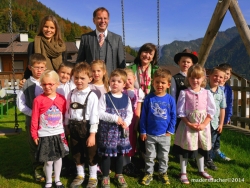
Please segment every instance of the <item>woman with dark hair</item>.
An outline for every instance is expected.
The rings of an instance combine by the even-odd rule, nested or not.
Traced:
[[[63,54],[66,50],[66,46],[63,40],[62,39],[60,30],[58,22],[54,16],[50,15],[49,15],[47,16],[46,16],[41,20],[37,36],[35,37],[34,42],[30,43],[28,47],[28,56],[29,58],[31,54],[35,53],[39,53],[43,55],[46,59],[47,63],[46,65],[47,69],[57,71],[57,70],[59,66],[63,61]],[[24,78],[27,79],[31,76],[31,72],[28,67],[27,67],[24,74]]]
[[[160,67],[156,66],[157,62],[157,49],[155,45],[151,43],[145,43],[144,45],[140,47],[138,54],[134,61],[134,64],[128,67],[132,69],[136,77],[135,84],[135,88],[137,89],[141,89],[144,93],[145,96],[148,95],[153,88],[152,85],[152,79],[154,72]],[[143,158],[146,151],[145,148],[145,142],[143,141],[139,138],[138,140],[141,159],[143,159],[139,161],[144,162]],[[135,174],[136,169],[130,168],[134,166],[132,165],[127,164],[129,165],[124,166],[124,173],[128,175]],[[138,119],[140,116],[141,110],[139,107],[135,115],[136,115]],[[138,132],[139,131],[139,127],[135,124],[135,128]]]

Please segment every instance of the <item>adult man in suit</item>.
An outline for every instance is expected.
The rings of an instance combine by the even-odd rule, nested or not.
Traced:
[[[80,62],[85,61],[90,63],[94,60],[100,59],[107,63],[106,64],[107,70],[109,74],[116,68],[124,68],[125,66],[124,54],[124,50],[121,36],[118,35],[112,32],[107,30],[108,25],[109,21],[109,11],[103,7],[98,7],[93,13],[93,21],[96,26],[96,30],[82,35],[81,38],[80,48],[79,48],[77,60],[76,62]],[[100,38],[101,38],[100,34],[104,34],[104,41],[103,39],[100,45]]]

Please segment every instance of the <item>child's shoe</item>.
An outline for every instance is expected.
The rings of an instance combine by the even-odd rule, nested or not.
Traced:
[[[82,176],[78,176],[80,175],[76,176],[72,183],[71,182],[70,188],[78,188],[84,181],[84,177]]]
[[[89,178],[88,185],[87,183],[87,188],[96,188],[98,183],[98,180],[94,178]]]
[[[163,184],[170,184],[169,179],[167,175],[167,173],[159,173],[159,180],[162,181]]]
[[[61,181],[57,181],[56,183],[55,181],[56,188],[65,188],[63,184],[62,185]]]
[[[110,188],[110,180],[109,176],[104,176],[102,180],[101,188]]]
[[[208,168],[212,170],[217,171],[218,169],[216,165],[214,163],[212,159],[205,161],[205,164],[204,165]]]
[[[199,175],[208,180],[210,181],[214,180],[212,179],[214,178],[205,171],[201,172],[199,172]]]
[[[115,182],[117,185],[117,187],[123,188],[127,188],[128,186],[122,174],[118,174],[120,175],[116,175],[115,178]]]
[[[186,173],[180,173],[179,177],[180,175],[180,179],[181,183],[185,184],[189,184],[190,182],[189,181]]]
[[[36,168],[34,172],[34,176],[36,181],[40,182],[44,182],[45,180],[45,178],[43,170],[43,166],[40,166],[36,167]]]
[[[150,183],[153,179],[153,175],[148,173],[146,173],[142,180],[141,184],[145,185],[149,185]]]
[[[226,161],[230,161],[232,159],[229,158],[223,153],[219,151],[220,152],[215,153],[217,154],[217,156]]]

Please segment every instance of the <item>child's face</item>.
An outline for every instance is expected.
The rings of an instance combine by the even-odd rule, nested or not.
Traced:
[[[79,90],[83,90],[87,88],[89,83],[91,82],[92,78],[89,77],[86,73],[82,71],[83,72],[78,73],[74,73],[74,82],[76,86],[77,89]]]
[[[114,76],[110,78],[109,83],[110,84],[111,92],[115,94],[121,94],[121,91],[122,93],[124,86],[125,88],[125,84],[126,84],[120,76]]]
[[[225,72],[219,70],[215,70],[212,74],[209,75],[209,81],[210,87],[212,87],[219,86],[222,81],[224,81],[225,76]]]
[[[72,68],[68,67],[61,67],[58,71],[59,78],[61,83],[65,84],[66,83],[70,80],[71,76]]]
[[[104,71],[101,67],[97,65],[94,65],[90,68],[92,68],[92,73],[94,82],[103,82],[102,79],[103,81],[103,77],[106,73],[106,71]]]
[[[31,66],[29,66],[30,71],[31,69],[32,75],[36,80],[40,78],[42,74],[46,69],[46,63],[41,62],[39,63],[35,63]]]
[[[42,31],[45,38],[49,41],[50,41],[53,36],[54,36],[56,32],[56,28],[53,22],[51,21],[46,21],[43,27]]]
[[[230,79],[231,75],[231,71],[230,70],[226,70],[224,81],[226,82]]]
[[[159,77],[155,77],[153,80],[153,85],[155,92],[156,95],[165,95],[166,93],[167,88],[169,88],[171,84],[168,80],[167,78]]]
[[[129,72],[128,74],[127,72],[127,81],[125,87],[127,89],[134,89],[134,84],[136,79],[135,75]]]
[[[43,89],[45,95],[47,96],[51,96],[56,94],[56,90],[59,85],[59,83],[57,83],[55,79],[54,79],[50,76],[45,76],[41,81],[41,85]]]
[[[193,62],[191,58],[187,56],[182,56],[179,61],[178,64],[180,66],[180,70],[183,72],[187,73],[189,68],[193,65]]]
[[[202,82],[204,81],[205,77],[204,76],[199,78],[197,77],[190,77],[189,76],[188,81],[190,85],[193,90],[198,92],[200,90]]]

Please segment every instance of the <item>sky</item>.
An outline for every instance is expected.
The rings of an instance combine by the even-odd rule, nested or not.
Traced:
[[[160,0],[160,45],[169,44],[175,40],[188,41],[204,37],[218,1],[219,0]],[[85,25],[95,29],[95,25],[93,23],[93,11],[99,7],[104,7],[110,11],[110,20],[108,30],[123,36],[122,23],[122,15],[121,0],[71,0],[73,1],[65,0],[38,0],[62,17],[80,25]],[[128,45],[132,47],[139,47],[148,42],[156,44],[158,43],[157,32],[157,0],[123,0],[124,4],[124,16],[125,38],[125,45]],[[250,25],[250,0],[238,0],[239,6],[248,25]],[[220,28],[220,31],[224,31],[227,29],[236,26],[229,11],[228,10]]]

